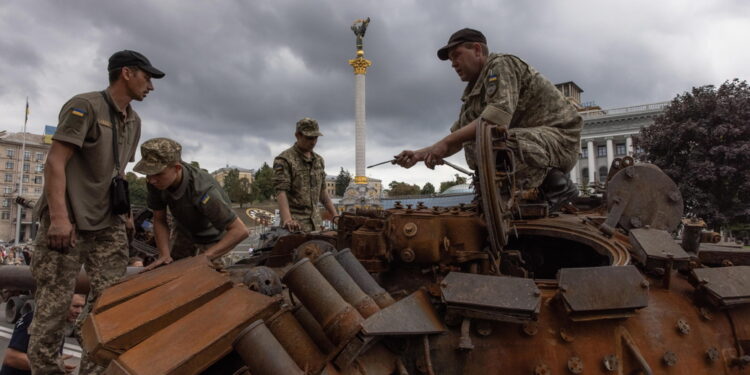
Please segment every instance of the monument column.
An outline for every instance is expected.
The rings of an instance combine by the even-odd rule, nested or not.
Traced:
[[[352,27],[352,29],[357,37],[357,50],[355,59],[349,60],[349,64],[353,67],[355,78],[355,152],[356,156],[355,175],[354,182],[357,184],[367,184],[367,179],[365,169],[365,139],[366,135],[365,128],[365,76],[368,67],[372,65],[371,61],[364,58],[363,39],[367,25],[369,22],[369,18],[366,20],[357,20]]]
[[[588,164],[588,176],[589,184],[595,184],[595,177],[596,165],[595,160],[594,143],[592,139],[587,142]]]
[[[626,152],[628,156],[632,156],[634,155],[633,148],[633,140],[632,136],[627,136],[626,141]]]
[[[607,162],[607,172],[611,166],[614,159],[614,150],[613,139],[611,138],[607,138],[606,141]]]

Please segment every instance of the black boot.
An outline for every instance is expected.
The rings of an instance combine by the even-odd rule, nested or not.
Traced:
[[[559,211],[560,208],[578,196],[578,188],[566,175],[563,171],[555,168],[549,170],[545,179],[539,189],[549,205],[550,212],[554,212]]]

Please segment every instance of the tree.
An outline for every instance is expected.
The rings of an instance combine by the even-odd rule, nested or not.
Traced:
[[[411,185],[404,182],[392,181],[389,185],[390,190],[389,195],[394,196],[419,195],[421,190],[418,185]]]
[[[275,190],[273,181],[274,173],[273,169],[264,162],[262,166],[258,170],[254,176],[254,180],[252,183],[252,201],[263,201],[269,199],[275,195]]]
[[[197,161],[191,161],[189,164],[194,167],[198,169],[202,170],[206,172],[208,172],[209,171],[205,169],[200,167],[200,163]]]
[[[126,179],[128,183],[131,204],[135,206],[139,206],[146,207],[147,203],[147,194],[148,196],[146,177],[138,177],[134,172],[128,172],[126,175]]]
[[[241,209],[243,207],[244,203],[248,203],[252,201],[252,185],[247,178],[243,177],[239,181],[240,192],[238,194],[238,201]]]
[[[431,195],[435,193],[435,187],[429,182],[427,182],[422,189],[421,192],[422,195]]]
[[[239,173],[238,169],[230,169],[227,174],[224,178],[223,183],[223,188],[229,197],[232,202],[239,202],[240,198],[242,194],[242,189],[240,184]]]
[[[346,189],[352,180],[351,175],[347,170],[345,170],[341,166],[340,172],[336,179],[335,190],[335,194],[340,197],[344,195]]]
[[[748,220],[750,213],[750,88],[746,82],[735,79],[723,83],[718,89],[711,85],[696,88],[675,97],[666,108],[664,113],[656,119],[654,125],[641,130],[639,144],[645,152],[639,157],[660,167],[678,186],[683,196],[687,212],[702,218],[715,228]]]
[[[467,182],[466,178],[461,176],[457,174],[455,174],[455,180],[451,181],[447,181],[441,182],[440,187],[440,193],[442,193],[449,188],[453,186],[464,184]]]

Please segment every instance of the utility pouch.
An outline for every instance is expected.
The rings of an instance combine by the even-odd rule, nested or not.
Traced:
[[[113,213],[118,215],[122,214],[126,214],[130,212],[130,207],[129,190],[128,181],[124,179],[119,175],[112,178],[110,193],[111,201],[111,208]]]

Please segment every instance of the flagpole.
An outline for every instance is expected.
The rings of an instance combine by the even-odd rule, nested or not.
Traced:
[[[22,184],[24,171],[23,166],[25,159],[26,131],[29,111],[28,96],[26,99],[25,117],[22,138],[22,145],[21,152],[19,156],[19,160],[20,170],[18,186],[17,197],[20,197],[22,192]],[[23,207],[20,203],[16,202],[17,208],[17,220],[15,240],[15,245],[18,246],[20,242],[21,214]]]

